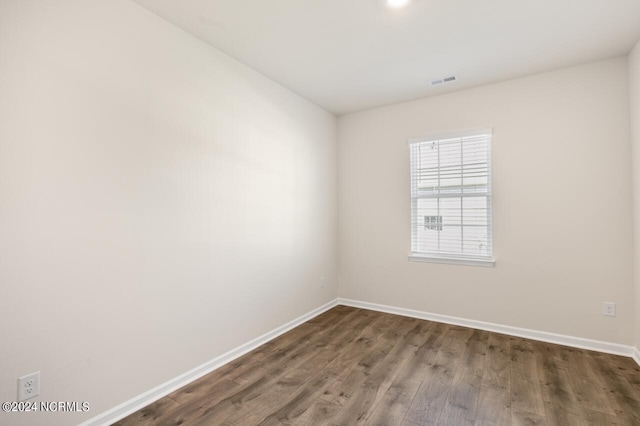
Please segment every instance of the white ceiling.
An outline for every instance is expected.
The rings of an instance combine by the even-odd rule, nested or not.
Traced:
[[[341,114],[597,60],[627,54],[640,38],[640,0],[414,0],[403,10],[386,9],[381,0],[135,0],[139,4],[331,112]],[[459,75],[460,81],[432,88],[428,81],[453,74]]]

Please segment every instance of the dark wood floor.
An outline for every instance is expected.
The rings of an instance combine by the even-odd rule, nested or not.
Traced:
[[[629,358],[604,354],[466,328],[365,310],[339,306],[317,317],[259,348],[120,421],[118,425],[289,425],[456,425],[640,425],[640,368]]]

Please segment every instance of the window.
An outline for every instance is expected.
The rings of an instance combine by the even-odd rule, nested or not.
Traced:
[[[483,265],[488,266],[493,265],[491,223],[491,130],[431,138],[410,140],[411,190],[411,260],[434,261]]]

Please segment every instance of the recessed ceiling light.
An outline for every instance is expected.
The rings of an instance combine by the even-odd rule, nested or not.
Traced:
[[[395,9],[404,7],[405,6],[409,3],[409,0],[386,0],[387,6],[391,8],[395,8]]]

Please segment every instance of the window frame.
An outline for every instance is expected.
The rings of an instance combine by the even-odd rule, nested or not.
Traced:
[[[493,202],[492,179],[492,157],[493,133],[492,128],[485,128],[459,132],[454,132],[437,134],[416,138],[410,138],[407,145],[409,148],[410,183],[409,181],[410,203],[410,252],[409,261],[421,262],[455,264],[491,267],[495,266],[495,261],[493,249]],[[453,139],[481,135],[488,135],[487,152],[487,188],[486,197],[488,210],[487,221],[488,241],[490,248],[490,255],[486,256],[469,255],[434,252],[417,252],[413,250],[418,226],[419,226],[417,219],[414,215],[417,211],[417,201],[420,197],[414,197],[412,191],[414,184],[413,178],[414,174],[412,158],[412,145],[417,143],[432,142],[448,139]],[[437,195],[436,199],[442,198]]]

